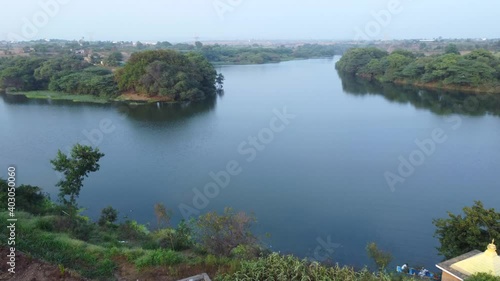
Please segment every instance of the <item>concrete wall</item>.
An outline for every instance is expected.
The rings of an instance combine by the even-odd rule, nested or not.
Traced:
[[[442,277],[441,281],[462,281],[462,280],[455,277],[451,275],[446,272],[443,271],[442,273]]]

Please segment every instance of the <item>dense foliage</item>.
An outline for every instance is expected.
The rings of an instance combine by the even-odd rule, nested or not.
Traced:
[[[110,69],[92,64],[79,55],[65,55],[50,57],[46,56],[42,57],[33,56],[4,58],[0,60],[0,89],[6,89],[10,91],[48,91],[79,95],[87,95],[104,98],[116,97],[122,91],[133,91],[151,96],[168,96],[175,100],[189,100],[202,99],[215,94],[217,73],[211,64],[199,53],[188,53],[184,54],[173,50],[158,50],[141,52],[133,54],[128,64],[114,74]],[[124,56],[119,52],[113,52],[102,62],[108,66],[117,66],[121,64]]]
[[[10,51],[10,44],[3,52],[11,57],[0,58],[0,89],[10,92],[32,92],[47,93],[39,96],[54,98],[59,94],[73,100],[84,100],[80,97],[86,96],[85,100],[108,101],[114,99],[122,93],[137,93],[168,100],[182,101],[204,99],[222,91],[223,76],[217,74],[212,64],[255,64],[272,63],[295,59],[329,57],[342,53],[349,46],[345,44],[304,44],[291,47],[285,46],[265,46],[254,44],[250,46],[206,45],[198,41],[194,44],[161,42],[154,44],[146,44],[139,42],[121,42],[117,43],[107,42],[61,41],[55,40],[51,42],[40,41],[23,43],[16,54]],[[24,54],[18,54],[22,50]]]
[[[425,56],[402,50],[396,50],[390,54],[384,51],[373,48],[359,48],[348,50],[335,66],[339,71],[348,74],[357,75],[385,82],[391,82],[421,85],[422,84],[435,85],[439,87],[466,88],[490,92],[498,92],[500,85],[500,59],[487,50],[475,50],[465,55],[460,55],[454,47],[450,46],[445,54],[429,56]]]
[[[455,257],[473,250],[485,250],[487,245],[494,239],[500,242],[500,213],[496,212],[493,208],[489,209],[485,209],[483,205],[480,201],[476,201],[472,207],[467,207],[463,208],[464,215],[456,215],[448,212],[448,218],[444,219],[437,219],[433,221],[436,228],[435,236],[439,239],[441,245],[438,249],[440,254],[449,259]]]
[[[40,215],[44,214],[49,213],[54,209],[54,204],[50,200],[48,194],[43,193],[41,189],[37,186],[25,185],[21,185],[15,188],[16,197],[16,205],[15,206],[17,210],[25,211],[36,215]],[[9,188],[7,182],[3,179],[0,178],[0,199],[2,210],[6,210],[8,201],[7,197]]]
[[[65,56],[49,58],[27,57],[14,57],[0,61],[0,88],[7,89],[14,91],[23,91],[46,90],[76,94],[86,94],[96,96],[112,96],[118,93],[116,85],[114,81],[114,76],[110,70],[100,67],[95,67],[83,60],[81,56]]]
[[[380,59],[385,57],[389,54],[387,52],[373,47],[368,48],[355,48],[348,50],[336,64],[336,68],[340,71],[351,74],[358,74],[359,70],[369,64],[373,60]]]
[[[201,99],[215,94],[216,89],[214,85],[217,73],[209,61],[199,54],[193,53],[184,54],[170,50],[157,50],[134,53],[126,65],[117,72],[117,77],[118,85],[121,91],[132,91],[153,96],[156,95],[167,96],[175,100],[188,100]]]
[[[0,60],[0,88],[7,89],[12,88],[18,90],[24,90],[26,91],[43,89],[47,82],[36,78],[35,75],[35,71],[41,67],[46,60],[41,58],[21,57],[17,57],[8,59],[6,58]]]
[[[340,52],[340,47],[331,45],[307,44],[302,45],[295,48],[290,48],[282,46],[276,48],[256,46],[242,47],[235,47],[215,44],[217,45],[212,45],[200,46],[198,50],[200,52],[210,61],[216,63],[250,64],[276,63],[281,61],[302,58],[332,57]]]

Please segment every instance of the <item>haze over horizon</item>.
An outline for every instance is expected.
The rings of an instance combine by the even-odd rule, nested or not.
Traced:
[[[3,3],[4,12],[0,20],[0,40],[74,39],[124,41],[191,41],[197,37],[200,41],[209,40],[334,40],[379,39],[448,38],[500,38],[499,33],[492,28],[496,22],[497,13],[500,9],[500,2],[492,0],[485,0],[480,3],[469,0],[454,1],[444,0],[437,2],[426,0],[417,1],[409,0],[360,0],[355,2],[318,0],[314,4],[303,1],[293,1],[277,0],[270,2],[262,0],[191,0],[180,2],[170,0],[128,1],[109,0],[105,1],[88,0],[84,2],[71,0],[32,0],[28,1],[11,1]]]

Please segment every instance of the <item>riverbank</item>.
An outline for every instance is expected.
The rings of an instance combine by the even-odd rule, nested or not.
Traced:
[[[170,240],[162,236],[168,233],[174,233],[172,227],[150,232],[145,227],[134,222],[127,222],[120,224],[109,223],[102,225],[91,223],[89,218],[78,216],[74,219],[80,221],[78,231],[93,235],[81,235],[91,240],[85,241],[78,238],[66,217],[53,214],[35,215],[20,211],[15,214],[20,219],[16,226],[19,235],[16,241],[16,269],[15,276],[21,280],[36,278],[43,281],[61,279],[74,281],[87,280],[160,280],[174,281],[205,272],[215,281],[275,279],[285,281],[284,277],[276,278],[274,269],[279,268],[282,276],[297,276],[302,280],[316,278],[323,280],[332,280],[336,277],[342,280],[365,281],[395,280],[410,281],[415,279],[393,273],[377,273],[369,271],[366,267],[358,271],[348,266],[331,266],[314,263],[289,255],[268,252],[258,257],[249,254],[245,247],[237,247],[230,256],[219,256],[208,253],[194,246],[190,249],[180,250],[170,249]],[[4,273],[0,274],[0,279],[12,277],[7,271],[9,264],[3,264],[0,268]],[[4,256],[11,251],[5,247],[0,247],[0,252]],[[0,212],[0,218],[4,220],[9,217],[8,212]],[[6,235],[0,234],[1,239],[6,239]]]
[[[274,61],[267,61],[259,63],[255,62],[251,62],[243,61],[245,62],[225,61],[221,61],[215,62],[211,61],[211,64],[215,66],[231,66],[235,65],[238,66],[255,65],[276,64],[287,62],[296,61],[312,60],[321,59],[332,59],[335,57],[333,56],[313,56],[311,57],[306,57],[302,58],[294,57],[280,58],[280,60]]]
[[[369,80],[375,80],[381,83],[392,83],[396,85],[403,86],[413,86],[417,88],[433,90],[440,90],[460,92],[474,94],[500,94],[500,85],[485,85],[477,87],[467,86],[451,85],[447,85],[442,82],[432,82],[426,83],[407,80],[403,80],[385,81],[381,79],[374,78],[369,75],[360,74],[358,76],[364,79]]]
[[[13,95],[24,96],[29,99],[46,99],[55,100],[70,101],[80,103],[88,103],[107,104],[115,102],[138,103],[175,102],[172,98],[167,97],[155,96],[152,97],[135,93],[130,92],[121,94],[117,97],[102,97],[90,95],[78,95],[58,92],[48,91],[30,91],[26,92],[4,92],[8,95]]]

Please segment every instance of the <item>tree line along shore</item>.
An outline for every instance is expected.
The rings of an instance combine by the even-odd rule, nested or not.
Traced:
[[[343,74],[359,76],[366,79],[397,84],[410,85],[423,88],[454,90],[477,93],[500,93],[500,56],[487,50],[480,49],[461,54],[456,46],[451,44],[446,47],[444,53],[427,56],[422,53],[417,53],[401,49],[395,50],[390,53],[373,47],[363,48],[356,48],[348,50],[336,64],[337,70]]]

